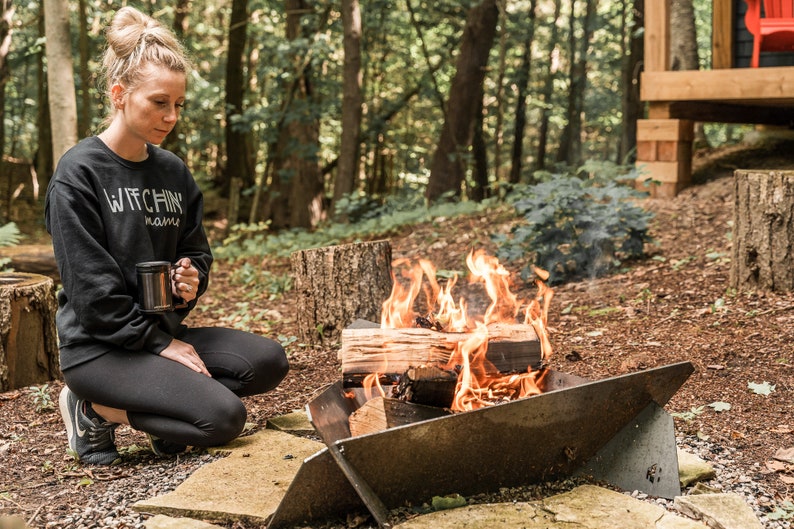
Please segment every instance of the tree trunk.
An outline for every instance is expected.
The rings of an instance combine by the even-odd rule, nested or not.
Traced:
[[[546,76],[542,93],[542,108],[540,122],[538,129],[538,140],[536,160],[536,168],[540,170],[545,169],[545,165],[548,141],[548,132],[551,113],[550,107],[553,95],[554,79],[556,77],[558,61],[555,59],[558,36],[558,29],[557,22],[560,16],[562,0],[554,0],[555,8],[553,18],[550,24],[551,30],[551,35],[549,41],[549,45]]]
[[[78,37],[80,84],[79,88],[80,104],[77,122],[78,130],[78,138],[82,138],[91,134],[91,119],[92,99],[90,87],[93,85],[93,73],[89,66],[90,54],[88,19],[87,13],[86,0],[78,0],[79,35]]]
[[[0,392],[7,391],[56,379],[60,377],[58,349],[55,322],[57,306],[53,279],[34,274],[14,273],[0,273]]]
[[[567,122],[563,130],[557,157],[557,161],[574,166],[580,165],[582,160],[582,150],[581,137],[584,107],[584,98],[587,81],[587,63],[588,51],[593,31],[593,22],[597,9],[597,0],[586,0],[586,10],[582,24],[583,30],[581,38],[578,42],[580,48],[577,52],[575,32],[575,7],[576,0],[571,0],[570,49],[569,87],[567,111]]]
[[[246,187],[253,184],[253,167],[250,161],[251,154],[247,150],[249,132],[241,130],[234,123],[235,118],[242,114],[245,88],[243,61],[245,54],[247,27],[247,0],[233,0],[231,14],[229,22],[229,42],[226,67],[225,88],[226,95],[225,100],[226,115],[225,134],[225,148],[226,152],[225,165],[221,182],[217,182],[219,186],[232,192],[231,182],[236,178]],[[231,224],[235,224],[238,220],[236,216],[227,220]],[[237,196],[233,199],[229,200],[238,200]]]
[[[183,160],[187,159],[186,145],[183,138],[179,137],[183,135],[183,121],[179,119],[172,130],[160,145],[161,148],[168,150],[176,154]],[[175,35],[180,40],[184,39],[185,32],[188,26],[188,15],[191,9],[191,0],[177,0],[174,9],[174,19],[172,27]]]
[[[51,119],[50,123],[52,131],[54,164],[56,164],[62,155],[77,142],[77,111],[69,23],[69,10],[67,0],[44,0],[47,69],[48,93],[51,116],[57,116],[57,119]]]
[[[340,199],[354,190],[359,174],[359,153],[362,112],[361,31],[361,14],[358,0],[342,0],[342,15],[344,30],[344,58],[343,79],[342,124],[340,154],[334,188],[332,208],[336,206]]]
[[[474,161],[471,187],[468,194],[470,199],[477,202],[481,202],[490,195],[490,191],[488,177],[488,172],[487,149],[485,137],[484,112],[484,95],[482,91],[477,101],[477,111],[475,120],[474,133],[472,144],[473,161]]]
[[[521,65],[516,73],[517,99],[515,115],[514,135],[512,151],[510,176],[509,181],[514,184],[520,183],[523,165],[523,145],[526,122],[527,102],[531,67],[532,49],[532,44],[534,40],[534,35],[536,15],[536,0],[531,0],[528,9],[528,20],[527,37],[524,44],[524,52]]]
[[[794,252],[794,171],[775,171],[767,172],[744,170],[736,170],[734,176],[734,228],[730,280],[731,287],[738,290],[754,290],[788,292],[794,290],[794,268],[791,264],[791,256]]]
[[[5,120],[6,114],[5,110],[6,90],[6,86],[10,77],[10,69],[8,63],[8,57],[11,44],[12,28],[12,24],[14,12],[14,7],[11,0],[1,0],[0,3],[0,157],[5,151],[5,143],[6,137]],[[10,199],[8,202],[9,208],[6,212],[0,215],[0,219],[5,223],[10,215]]]
[[[295,281],[297,322],[302,341],[313,345],[337,342],[342,331],[354,321],[360,319],[376,322],[380,321],[382,304],[389,296],[392,288],[391,265],[391,247],[388,241],[371,242],[327,247],[294,252],[291,256],[291,266]]]
[[[38,97],[37,124],[37,146],[35,165],[36,176],[40,189],[46,189],[54,170],[52,131],[50,124],[50,110],[48,92],[48,84],[45,72],[43,52],[36,55],[38,81],[37,86]],[[43,15],[39,20],[39,34],[43,38],[45,33]]]
[[[495,0],[485,0],[470,10],[468,16],[456,65],[456,72],[451,85],[447,108],[447,114],[440,137],[438,146],[431,163],[431,172],[425,196],[432,202],[437,200],[446,193],[451,192],[457,197],[460,193],[465,174],[466,160],[471,142],[478,104],[477,99],[481,93],[490,51],[494,40],[498,18],[498,11]]]
[[[640,100],[640,68],[644,51],[644,38],[639,28],[644,27],[644,0],[633,0],[632,14],[629,18],[624,9],[624,15],[627,20],[628,48],[628,53],[624,53],[624,58],[622,62],[622,95],[621,99],[622,115],[621,135],[619,154],[619,163],[633,163],[635,159],[629,159],[630,154],[635,152],[637,144],[637,120],[642,117],[643,104]]]
[[[694,9],[692,0],[672,0],[670,14],[670,60],[671,70],[699,70],[698,50]]]

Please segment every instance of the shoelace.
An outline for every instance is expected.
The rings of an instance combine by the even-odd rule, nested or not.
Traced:
[[[88,428],[87,435],[90,446],[95,450],[101,450],[115,445],[115,429],[117,425],[113,423],[101,423],[95,419],[90,419],[93,426]]]

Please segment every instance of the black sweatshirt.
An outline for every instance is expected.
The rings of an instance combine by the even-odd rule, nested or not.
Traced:
[[[97,137],[88,137],[63,155],[48,186],[45,204],[46,228],[52,236],[55,255],[63,287],[58,296],[59,308],[56,320],[60,345],[61,368],[66,369],[95,358],[112,349],[122,349],[156,355],[186,328],[181,322],[195,305],[195,299],[187,308],[160,315],[143,315],[138,312],[136,263],[146,261],[175,261],[186,256],[199,272],[200,283],[197,294],[201,295],[207,288],[212,255],[202,224],[203,204],[202,194],[185,164],[171,152],[147,144],[149,156],[144,162],[131,162],[116,155]]]

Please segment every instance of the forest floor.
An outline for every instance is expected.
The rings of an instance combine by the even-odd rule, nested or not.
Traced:
[[[689,360],[696,370],[665,408],[674,415],[677,436],[694,436],[730,450],[732,465],[773,493],[769,511],[794,497],[794,466],[772,459],[778,451],[794,448],[794,293],[736,293],[729,290],[734,168],[794,169],[794,151],[790,144],[777,147],[726,149],[697,158],[695,184],[670,200],[646,199],[642,204],[655,214],[646,258],[628,264],[626,269],[610,276],[556,286],[549,316],[552,347],[551,368],[594,380]],[[147,449],[143,435],[122,426],[117,434],[125,462],[112,468],[81,466],[65,453],[66,438],[56,400],[63,383],[54,381],[38,389],[21,389],[0,394],[0,515],[15,514],[29,520],[32,527],[59,527],[59,521],[89,505],[115,483],[124,491],[123,483],[154,466],[162,472],[175,472],[179,469],[157,461]],[[389,237],[394,257],[428,258],[440,269],[464,271],[466,254],[473,249],[494,250],[490,237],[494,231],[508,230],[515,217],[480,216],[439,220],[407,228]],[[233,270],[223,264],[215,268],[211,289],[202,299],[202,309],[190,316],[192,325],[237,325],[274,337],[298,336],[292,297],[249,299],[249,288],[231,280]],[[245,399],[251,423],[262,429],[269,418],[301,408],[321,389],[340,377],[335,348],[313,349],[298,346],[296,341],[289,348],[291,371],[281,386],[269,394]],[[264,256],[256,265],[276,275],[289,274],[289,262]],[[207,456],[197,453],[182,457],[181,464],[193,468],[203,463]],[[518,295],[533,295],[533,286],[517,289]]]

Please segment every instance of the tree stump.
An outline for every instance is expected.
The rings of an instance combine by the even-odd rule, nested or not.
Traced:
[[[734,174],[734,219],[730,287],[739,290],[757,290],[787,292],[794,289],[794,268],[791,263],[791,258],[794,253],[794,171],[765,171],[737,170]]]
[[[0,273],[0,392],[19,388],[49,381],[60,377],[57,337],[55,322],[57,306],[53,279],[38,274],[22,273]]]
[[[391,247],[389,241],[375,241],[296,251],[291,256],[291,264],[297,295],[297,320],[301,341],[313,345],[328,344],[339,340],[342,330],[358,318],[380,323],[381,305],[390,295],[392,286],[391,265]]]

